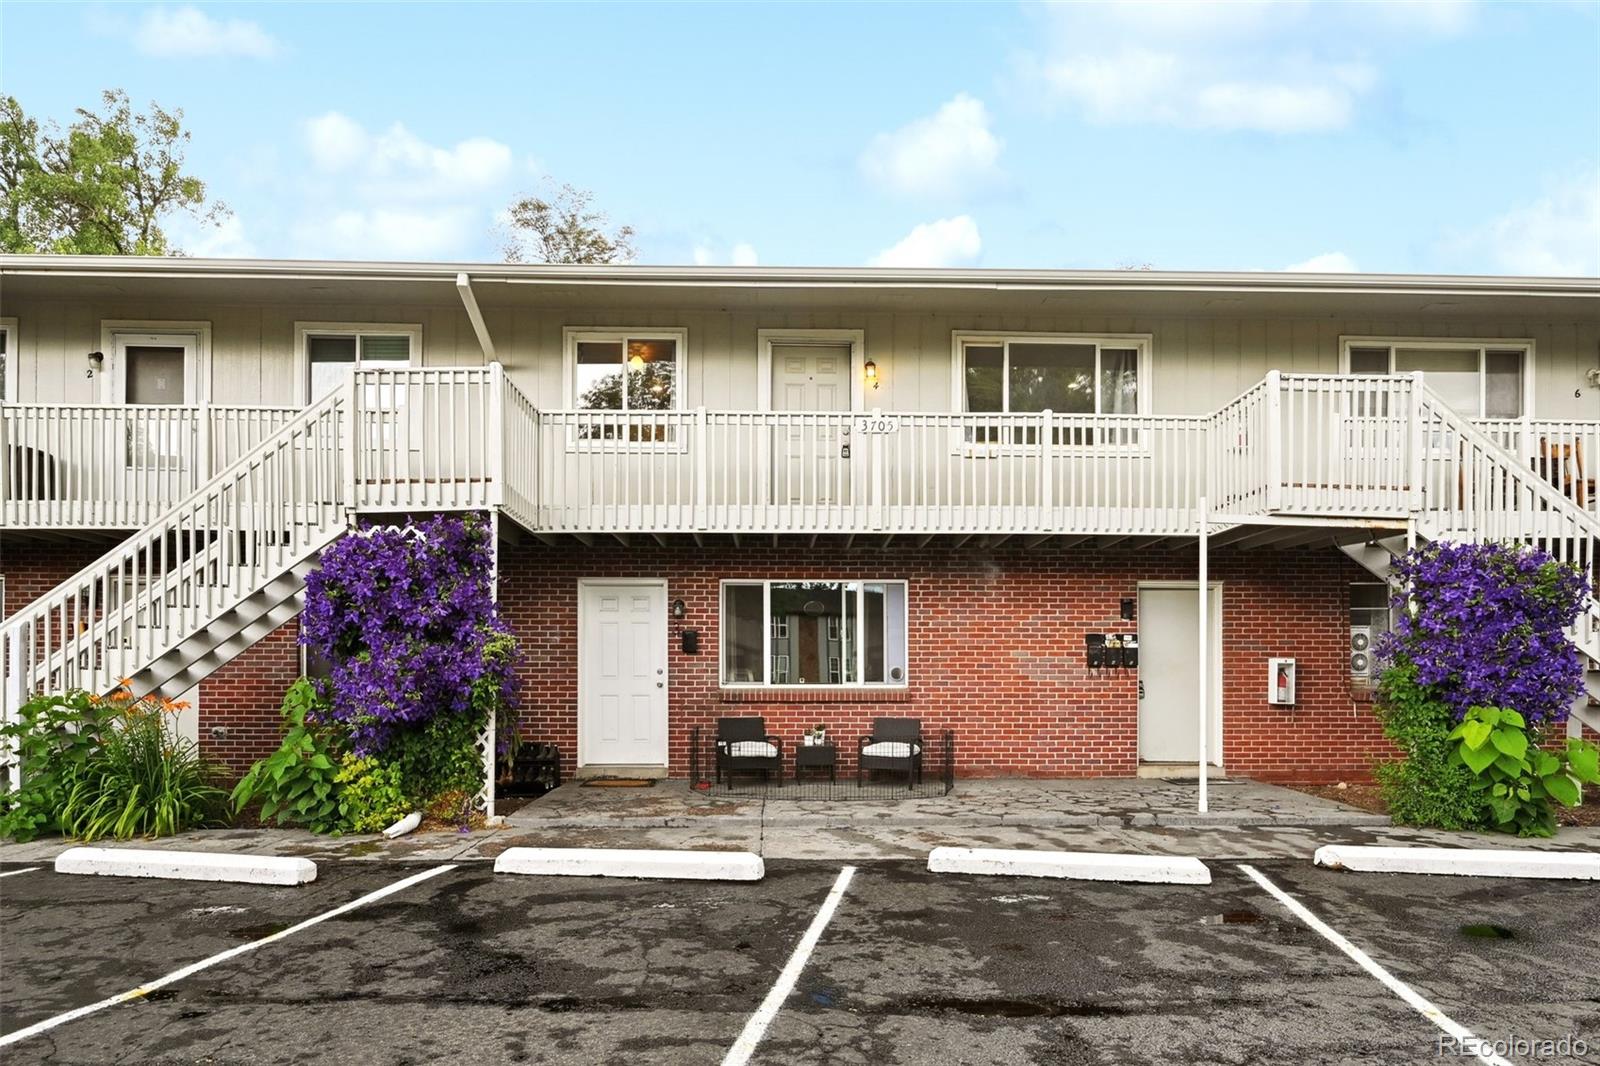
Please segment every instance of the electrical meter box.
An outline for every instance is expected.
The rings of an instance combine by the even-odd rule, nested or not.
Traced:
[[[1296,703],[1296,660],[1292,658],[1283,658],[1275,657],[1268,660],[1269,679],[1268,704],[1278,706],[1290,706]]]

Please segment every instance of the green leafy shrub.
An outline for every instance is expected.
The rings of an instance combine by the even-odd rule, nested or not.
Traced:
[[[321,701],[314,683],[301,677],[287,691],[281,709],[287,731],[277,751],[256,763],[234,789],[230,798],[236,812],[260,798],[262,821],[272,820],[281,825],[302,825],[317,833],[340,834],[344,827],[337,796],[338,782],[336,735],[330,728],[316,724],[314,712]]]
[[[215,772],[201,759],[197,744],[173,734],[170,714],[157,707],[138,705],[120,715],[115,726],[100,733],[100,748],[78,773],[61,809],[60,824],[65,834],[88,841],[109,838],[124,840],[137,836],[166,836],[216,820],[225,792],[214,784]]]
[[[349,752],[343,758],[334,779],[338,790],[339,815],[343,826],[351,832],[362,833],[380,832],[413,810],[403,788],[403,775],[398,764],[382,762],[371,756],[361,757]]]
[[[24,843],[44,833],[62,831],[60,816],[68,797],[100,748],[100,737],[118,713],[116,705],[80,690],[61,695],[36,696],[22,705],[15,720],[0,730],[0,736],[14,742],[23,777],[19,791],[9,792],[9,773],[0,778],[6,791],[0,794],[0,835]]]
[[[24,842],[52,830],[89,840],[172,834],[218,819],[223,793],[214,783],[215,771],[201,760],[195,744],[177,737],[171,723],[184,705],[155,695],[135,697],[125,683],[105,697],[83,691],[35,697],[20,707],[17,719],[0,732],[16,742],[22,780],[19,791],[0,794],[0,834]]]
[[[1381,676],[1378,707],[1384,733],[1400,750],[1402,759],[1377,765],[1375,775],[1393,821],[1397,824],[1457,830],[1488,828],[1487,813],[1473,773],[1456,756],[1449,734],[1455,723],[1452,709],[1417,682],[1416,667],[1401,657]]]
[[[1556,824],[1553,804],[1576,807],[1581,801],[1581,784],[1600,784],[1600,748],[1579,739],[1568,739],[1563,750],[1551,753],[1538,746],[1538,733],[1530,736],[1525,718],[1513,708],[1471,707],[1448,736],[1453,745],[1453,755],[1473,776],[1473,787],[1492,815],[1496,828],[1525,837],[1548,837],[1555,833]]]

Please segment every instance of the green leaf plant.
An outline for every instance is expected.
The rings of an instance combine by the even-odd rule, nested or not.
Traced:
[[[1454,757],[1469,770],[1497,829],[1527,837],[1548,837],[1555,833],[1554,803],[1573,808],[1582,802],[1582,784],[1600,785],[1600,748],[1580,739],[1567,739],[1563,748],[1553,751],[1542,748],[1537,733],[1530,737],[1526,720],[1514,709],[1474,705],[1448,736],[1456,744]]]
[[[260,819],[283,825],[303,825],[314,832],[338,835],[345,828],[337,795],[338,756],[331,731],[307,719],[321,701],[312,681],[301,677],[287,691],[281,709],[287,730],[277,751],[256,763],[234,789],[230,797],[236,813],[258,798],[261,802]]]

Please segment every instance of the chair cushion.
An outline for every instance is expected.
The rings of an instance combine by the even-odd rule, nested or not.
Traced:
[[[773,744],[763,741],[737,741],[725,744],[725,749],[731,757],[774,757],[778,755],[778,749]]]
[[[915,754],[921,754],[922,749],[920,744],[897,741],[880,741],[865,745],[861,750],[861,755],[876,757],[899,758],[905,758]]]

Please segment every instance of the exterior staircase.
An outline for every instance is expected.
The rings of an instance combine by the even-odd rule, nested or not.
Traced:
[[[7,620],[0,637],[5,679],[4,700],[7,717],[32,693],[82,689],[106,693],[125,679],[135,693],[187,690],[300,611],[307,574],[321,550],[347,530],[354,483],[349,426],[354,395],[347,388],[307,408],[217,476],[96,561]]]
[[[1591,576],[1592,588],[1600,587],[1600,518],[1581,508],[1528,465],[1455,413],[1419,380],[1416,394],[1417,446],[1412,468],[1420,497],[1411,517],[1418,540],[1470,542],[1495,541],[1535,545],[1561,560],[1577,564]],[[1593,594],[1567,636],[1584,658],[1586,691],[1574,701],[1568,728],[1570,736],[1580,736],[1584,725],[1600,734],[1600,602]],[[1405,538],[1390,536],[1342,546],[1343,551],[1373,574],[1388,582],[1392,560],[1405,551]]]

